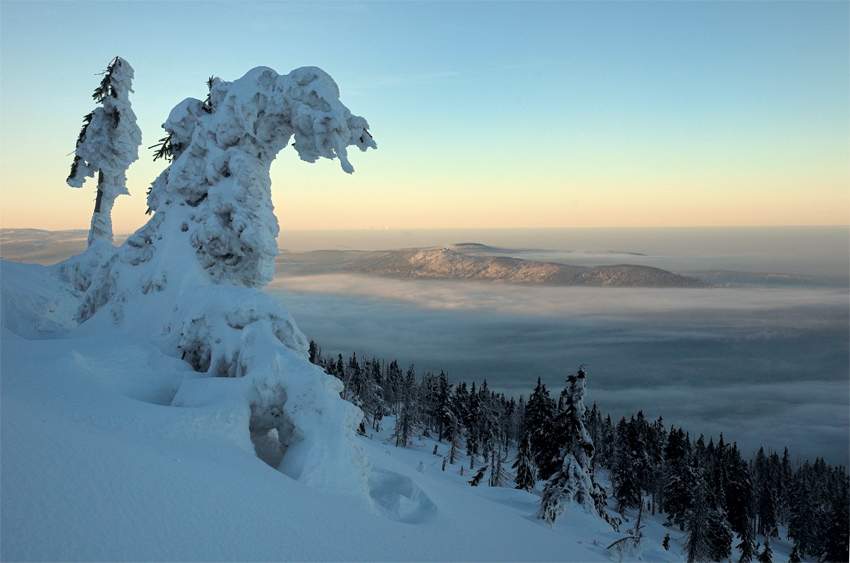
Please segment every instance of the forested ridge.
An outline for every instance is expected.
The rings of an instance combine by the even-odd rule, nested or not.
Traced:
[[[445,371],[417,373],[413,364],[404,371],[395,360],[327,355],[311,340],[309,360],[343,382],[342,397],[364,410],[359,432],[366,435],[369,427],[379,431],[386,416],[394,428],[392,436],[397,447],[409,447],[425,436],[449,445],[441,467],[470,475],[470,484],[533,490],[539,481],[549,484],[562,476],[565,442],[576,442],[586,451],[596,504],[607,499],[609,509],[598,511],[617,529],[636,508],[665,516],[667,525],[686,532],[685,552],[689,561],[772,561],[770,538],[779,539],[781,527],[795,544],[789,560],[847,561],[850,557],[850,480],[845,466],[831,466],[822,458],[794,462],[787,448],[781,453],[760,449],[748,458],[722,434],[717,438],[692,435],[681,427],[667,426],[663,419],[647,420],[642,412],[615,422],[596,407],[581,409],[583,425],[564,425],[565,414],[573,408],[574,374],[556,399],[539,379],[528,397],[513,398],[490,390],[486,381],[451,383]],[[610,481],[608,489],[596,485],[596,473]],[[590,444],[574,434],[586,432]],[[584,379],[583,365],[577,372]]]

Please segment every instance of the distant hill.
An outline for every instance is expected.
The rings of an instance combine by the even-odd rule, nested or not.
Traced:
[[[531,252],[537,253],[544,252],[553,252],[540,249],[513,249],[490,246],[478,243],[470,243],[458,243],[451,245],[451,249],[464,254],[482,254],[491,255],[506,254],[510,255]],[[646,256],[640,253],[615,250],[572,251],[564,251],[562,250],[558,253],[593,254],[601,254],[641,256]]]
[[[448,248],[427,248],[378,251],[359,251],[323,250],[307,252],[290,252],[282,250],[277,262],[278,270],[291,273],[308,274],[335,272],[347,272],[398,278],[487,281],[496,283],[559,286],[629,287],[707,287],[726,280],[723,276],[711,276],[706,272],[695,272],[693,277],[679,275],[653,267],[625,264],[590,267],[521,259],[497,254],[516,253],[523,251],[492,247],[476,243],[460,243]],[[44,264],[53,264],[85,250],[88,230],[62,231],[46,231],[35,229],[0,229],[0,256],[5,260]],[[117,234],[115,244],[120,244],[127,236]]]
[[[705,281],[711,285],[783,287],[790,286],[833,287],[847,287],[850,283],[847,276],[835,276],[829,277],[798,274],[747,272],[720,270],[694,270],[679,273],[682,275]]]
[[[52,231],[37,229],[0,229],[0,258],[10,261],[51,265],[83,252],[87,247],[88,230],[76,230]],[[115,235],[114,244],[118,245],[126,239],[128,235]]]
[[[458,252],[449,248],[412,249],[362,252],[356,251],[320,251],[301,253],[283,253],[278,266],[303,273],[315,273],[331,271],[340,271],[399,278],[490,281],[498,283],[561,286],[628,287],[709,287],[709,283],[656,268],[629,264],[591,267],[525,260],[502,256],[490,256]],[[455,247],[468,248],[473,244],[466,243]],[[481,249],[481,245],[474,245],[477,251]]]

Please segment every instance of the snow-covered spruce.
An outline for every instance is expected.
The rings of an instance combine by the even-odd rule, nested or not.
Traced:
[[[345,148],[352,144],[363,150],[375,146],[363,118],[353,116],[339,100],[339,91],[331,77],[318,68],[300,68],[285,76],[260,66],[234,82],[211,79],[209,101],[186,99],[174,108],[164,126],[172,162],[154,182],[147,201],[154,214],[145,226],[129,237],[116,253],[99,263],[77,311],[80,333],[121,330],[150,335],[166,353],[188,360],[198,375],[186,378],[173,401],[174,406],[223,410],[233,422],[233,439],[285,473],[313,487],[365,497],[368,466],[353,433],[362,416],[360,410],[340,398],[341,383],[307,360],[307,341],[287,312],[274,300],[256,289],[272,280],[278,227],[271,200],[270,166],[279,151],[295,138],[294,147],[304,161],[338,157],[345,171],[352,172]]]
[[[294,147],[303,161],[314,162],[320,157],[340,159],[343,171],[354,172],[347,156],[347,146],[354,145],[363,150],[377,147],[367,130],[368,124],[363,118],[355,116],[339,101],[339,89],[329,75],[315,67],[299,68],[282,77],[270,68],[257,67],[235,82],[211,79],[209,101],[186,99],[174,108],[163,126],[169,134],[167,144],[174,161],[153,183],[148,199],[148,206],[167,221],[176,224],[196,255],[197,260],[215,282],[259,288],[272,280],[278,228],[271,200],[269,169],[278,152],[294,137]],[[145,233],[133,241],[136,260],[145,260],[155,242]]]
[[[126,172],[130,165],[138,159],[138,148],[141,143],[141,133],[129,100],[134,74],[133,68],[123,58],[115,57],[107,67],[100,85],[96,89],[92,98],[101,105],[84,117],[84,123],[76,144],[75,155],[67,182],[70,187],[80,188],[87,178],[98,175],[96,201],[87,245],[92,246],[97,240],[111,244],[113,239],[111,212],[115,199],[120,195],[129,193],[126,187]]]
[[[610,519],[605,511],[605,502],[604,493],[599,485],[594,482],[591,462],[594,452],[594,445],[584,424],[585,406],[583,401],[586,393],[586,374],[581,366],[576,374],[572,374],[567,377],[567,387],[564,394],[564,409],[555,420],[553,436],[555,443],[560,445],[557,456],[558,469],[544,487],[538,514],[538,518],[553,523],[563,512],[566,504],[574,503],[583,507],[586,512],[603,517],[616,529],[616,522]]]

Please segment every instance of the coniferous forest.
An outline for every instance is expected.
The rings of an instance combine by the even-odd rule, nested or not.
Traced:
[[[685,532],[687,561],[772,561],[770,538],[779,539],[781,526],[795,545],[789,560],[850,561],[850,478],[844,466],[831,467],[824,459],[794,461],[786,447],[782,453],[761,449],[749,457],[725,436],[704,438],[662,420],[647,420],[642,412],[615,422],[594,405],[586,409],[582,403],[586,374],[583,366],[566,378],[564,389],[555,398],[540,380],[527,397],[514,398],[490,390],[486,381],[451,383],[445,371],[417,373],[413,364],[403,370],[395,360],[324,354],[320,346],[310,341],[310,361],[343,382],[342,397],[360,407],[364,414],[359,433],[382,429],[385,416],[393,427],[394,446],[408,447],[427,436],[450,446],[441,466],[469,475],[471,486],[513,487],[530,491],[543,482],[540,518],[553,522],[564,496],[587,505],[617,529],[637,510],[638,520],[626,538],[640,540],[639,522],[643,511],[666,516],[666,525]],[[757,533],[765,538],[763,544],[756,542]]]

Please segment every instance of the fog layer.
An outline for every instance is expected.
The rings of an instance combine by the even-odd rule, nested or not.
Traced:
[[[723,432],[726,441],[737,441],[746,453],[761,446],[779,449],[787,445],[791,451],[807,457],[823,456],[835,463],[847,463],[850,435],[848,293],[844,288],[763,288],[637,289],[513,287],[463,282],[391,280],[349,274],[278,278],[267,290],[289,309],[304,332],[323,346],[326,353],[361,353],[415,364],[418,370],[446,369],[454,381],[487,379],[490,387],[514,396],[531,391],[538,376],[554,391],[561,389],[565,376],[587,363],[589,378],[588,398],[616,418],[642,409],[648,417],[664,416],[665,421],[708,436]]]

